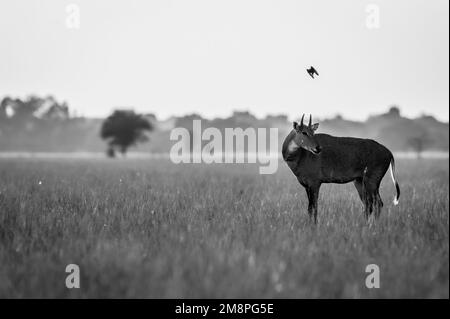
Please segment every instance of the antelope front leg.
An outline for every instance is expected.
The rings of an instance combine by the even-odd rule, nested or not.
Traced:
[[[318,205],[319,192],[320,188],[320,184],[310,189],[312,190],[311,193],[313,209],[314,219],[314,223],[317,224]]]
[[[314,208],[313,201],[314,203],[312,196],[312,192],[310,187],[305,187],[306,193],[307,193],[308,203],[308,214],[310,219],[312,219],[314,212]]]
[[[308,198],[308,212],[310,219],[314,218],[314,223],[317,224],[318,203],[320,185],[321,184],[317,185],[306,187],[305,186]]]

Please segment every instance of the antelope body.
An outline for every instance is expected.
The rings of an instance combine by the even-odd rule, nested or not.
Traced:
[[[294,128],[285,139],[282,148],[283,158],[296,177],[300,184],[305,188],[309,202],[308,207],[309,216],[314,218],[314,222],[317,223],[317,205],[320,187],[322,183],[336,183],[340,184],[353,182],[363,203],[366,220],[375,211],[375,218],[380,215],[383,204],[379,191],[381,181],[390,165],[391,175],[397,193],[393,203],[397,205],[400,194],[400,189],[395,177],[395,162],[392,153],[384,146],[373,140],[349,137],[337,137],[325,134],[315,134],[319,124],[312,125],[311,118],[308,125],[303,124],[303,116],[300,124],[294,122]]]

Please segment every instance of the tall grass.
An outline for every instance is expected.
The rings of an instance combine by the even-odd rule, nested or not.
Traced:
[[[0,163],[0,297],[52,297],[73,298],[88,297],[163,298],[167,297],[246,298],[286,297],[291,298],[397,298],[402,297],[449,298],[449,160],[397,160],[397,171],[402,191],[399,206],[392,206],[394,190],[388,174],[382,184],[382,194],[385,204],[381,217],[370,229],[363,218],[362,205],[352,184],[322,186],[319,203],[319,223],[316,227],[310,222],[306,212],[306,194],[283,162],[275,175],[259,175],[255,165],[212,165],[194,164],[176,165],[164,160],[62,160],[2,159]],[[81,289],[67,289],[65,285],[65,266],[71,263],[79,264],[81,272]],[[380,267],[381,288],[368,290],[365,285],[365,266],[374,263]]]

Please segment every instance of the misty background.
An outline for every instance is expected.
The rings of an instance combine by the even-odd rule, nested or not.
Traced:
[[[165,153],[170,149],[169,132],[174,127],[192,125],[192,119],[203,119],[202,127],[279,127],[281,141],[291,128],[292,122],[304,113],[313,115],[315,121],[321,121],[319,131],[340,136],[353,136],[374,138],[395,151],[427,150],[448,151],[449,87],[449,37],[448,0],[344,1],[252,1],[160,0],[150,1],[66,1],[49,0],[1,2],[0,39],[0,152],[104,152],[106,143],[100,139],[101,124],[115,109],[132,109],[141,114],[153,124],[148,141],[131,150],[142,152]],[[368,7],[371,3],[378,7],[379,25],[375,28],[367,27]],[[305,69],[312,65],[317,69],[320,75],[313,80],[309,77]],[[75,27],[67,21],[78,21]]]
[[[2,99],[0,105],[0,150],[12,152],[102,152],[106,149],[105,142],[99,137],[104,118],[90,118],[73,116],[67,103],[58,101],[52,96],[41,98],[34,95],[25,99],[14,99],[7,97]],[[429,115],[424,115],[412,119],[402,116],[399,106],[392,106],[384,112],[371,116],[365,121],[354,121],[348,120],[339,115],[334,117],[314,120],[320,122],[319,132],[340,136],[353,136],[373,138],[395,151],[413,152],[424,151],[449,151],[449,123],[444,123]],[[198,119],[202,120],[202,129],[209,127],[216,127],[224,134],[225,128],[268,128],[275,127],[279,129],[279,144],[280,148],[284,138],[292,128],[292,123],[285,114],[269,115],[263,118],[258,118],[252,113],[245,111],[234,111],[230,116],[222,118],[206,119],[196,113],[178,117],[171,117],[164,120],[158,119],[153,113],[146,113],[141,115],[151,124],[152,130],[146,134],[149,138],[131,149],[130,151],[160,153],[168,153],[175,142],[169,139],[171,129],[178,127],[184,127],[191,131],[193,120]],[[235,150],[239,153],[246,150]]]

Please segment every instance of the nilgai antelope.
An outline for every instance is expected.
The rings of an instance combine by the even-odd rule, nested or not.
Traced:
[[[364,206],[364,214],[368,221],[373,211],[376,219],[380,214],[383,203],[379,193],[380,183],[390,165],[391,176],[396,189],[396,195],[394,199],[394,205],[398,204],[400,189],[395,177],[395,164],[393,155],[387,148],[373,140],[349,137],[337,137],[325,134],[314,134],[320,124],[313,124],[311,115],[307,126],[303,124],[304,114],[300,124],[293,122],[293,129],[286,138],[282,147],[283,158],[296,177],[300,184],[305,188],[309,202],[308,209],[309,216],[314,218],[314,222],[317,223],[317,217],[319,190],[322,183],[336,183],[340,184],[353,182]]]

